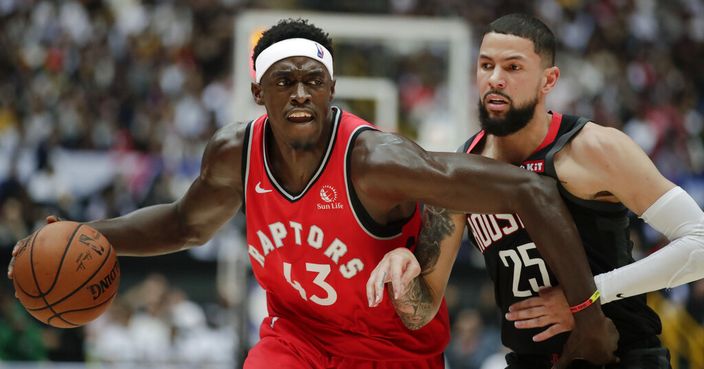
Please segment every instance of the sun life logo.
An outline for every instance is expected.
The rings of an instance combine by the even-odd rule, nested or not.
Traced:
[[[322,200],[328,203],[331,203],[337,200],[337,192],[334,187],[333,187],[329,185],[323,185],[320,191],[320,196]]]

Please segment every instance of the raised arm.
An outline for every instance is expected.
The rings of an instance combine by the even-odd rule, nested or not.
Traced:
[[[242,142],[244,133],[243,124],[231,124],[216,132],[207,145],[202,160],[200,174],[181,198],[171,203],[156,205],[140,209],[121,217],[93,222],[89,224],[105,235],[120,255],[146,256],[170,253],[205,243],[242,205],[243,188],[241,172]]]
[[[577,305],[591,296],[596,289],[581,241],[571,216],[561,199],[554,181],[519,168],[479,156],[460,153],[428,153],[412,142],[396,135],[365,131],[359,138],[355,146],[352,162],[352,180],[368,210],[372,209],[378,214],[395,209],[407,202],[419,201],[431,205],[464,213],[517,213],[546,261],[564,287],[570,304]],[[578,349],[591,350],[581,352],[594,363],[604,363],[612,361],[617,339],[615,327],[604,316],[599,305],[595,304],[576,315],[578,327],[570,338],[560,365],[565,365]]]

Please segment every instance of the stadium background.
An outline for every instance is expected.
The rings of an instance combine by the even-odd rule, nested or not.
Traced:
[[[443,0],[304,0],[76,1],[0,0],[0,268],[6,268],[13,244],[41,224],[48,213],[79,221],[116,216],[146,205],[170,201],[180,195],[197,173],[204,143],[217,127],[237,119],[246,119],[233,110],[235,84],[250,82],[233,80],[234,30],[239,16],[251,9],[401,17],[420,17],[463,22],[472,33],[469,75],[473,75],[473,62],[481,27],[502,14],[521,10],[541,17],[555,32],[559,40],[558,62],[563,74],[549,105],[555,110],[579,114],[626,132],[648,153],[663,174],[689,191],[700,204],[704,204],[704,93],[704,69],[698,65],[704,56],[704,3],[700,0],[541,0],[537,1]],[[237,368],[244,352],[256,339],[257,321],[266,307],[248,275],[243,237],[243,218],[238,214],[206,247],[157,258],[121,258],[122,280],[120,295],[107,315],[83,329],[57,330],[36,323],[15,301],[9,281],[0,282],[0,368],[60,368],[103,367],[144,368]],[[336,75],[381,77],[395,86],[396,117],[399,131],[424,143],[454,150],[444,135],[450,93],[446,74],[449,44],[361,42],[335,39]],[[492,292],[477,251],[463,246],[447,294],[453,322],[452,341],[446,353],[451,368],[500,368],[501,349]],[[704,281],[650,295],[651,304],[661,313],[665,327],[663,338],[672,350],[674,368],[704,369]],[[634,254],[639,258],[663,245],[665,240],[633,217]],[[370,120],[375,120],[375,101],[363,98],[340,100],[336,103]],[[476,105],[472,78],[467,106]]]

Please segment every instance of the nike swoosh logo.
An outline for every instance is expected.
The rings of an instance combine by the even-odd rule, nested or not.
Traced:
[[[269,189],[265,189],[261,187],[261,182],[258,182],[255,187],[255,190],[256,192],[261,194],[270,192],[273,190]]]

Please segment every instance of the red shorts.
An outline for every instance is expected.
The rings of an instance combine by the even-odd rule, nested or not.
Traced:
[[[286,323],[291,324],[290,322],[275,321],[272,328],[270,318],[266,318],[260,329],[260,340],[249,352],[245,360],[243,369],[266,369],[270,368],[283,369],[444,369],[444,359],[442,353],[431,359],[409,361],[373,361],[353,359],[332,355],[320,349],[303,338],[291,333],[285,327]]]

